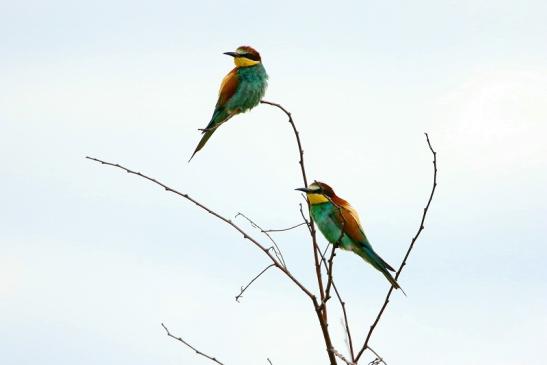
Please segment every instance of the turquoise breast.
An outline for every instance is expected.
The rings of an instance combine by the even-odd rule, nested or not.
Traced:
[[[258,64],[250,67],[242,67],[237,70],[239,81],[236,93],[234,95],[229,101],[226,106],[226,110],[234,110],[239,109],[240,112],[245,112],[254,107],[258,104],[264,95],[267,87],[267,82],[268,76],[262,64]]]
[[[312,217],[321,232],[330,243],[340,243],[340,247],[347,250],[350,250],[354,244],[352,240],[345,234],[343,234],[339,226],[334,219],[336,212],[333,210],[337,209],[332,203],[328,202],[325,203],[312,205],[310,211]],[[342,235],[342,239],[340,239],[341,235]]]

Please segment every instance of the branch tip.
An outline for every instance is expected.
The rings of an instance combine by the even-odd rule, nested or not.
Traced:
[[[395,276],[395,280],[398,279],[414,246],[414,245],[424,228],[424,223],[436,189],[437,183],[437,163],[436,152],[433,148],[427,132],[424,132],[428,146],[433,156],[433,177],[432,188],[425,207],[422,216],[417,233],[412,239],[408,249],[398,270]],[[371,349],[368,345],[372,334],[389,302],[389,300],[394,288],[391,286],[387,293],[386,298],[376,318],[372,324],[361,349],[355,358],[357,362],[366,349]]]

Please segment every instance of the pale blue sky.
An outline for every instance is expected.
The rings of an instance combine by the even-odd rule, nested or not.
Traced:
[[[423,233],[400,280],[409,297],[395,295],[371,343],[391,364],[543,364],[547,355],[547,268],[547,207],[547,4],[543,1],[476,1],[248,2],[112,1],[0,1],[0,290],[0,353],[2,364],[203,364],[207,362],[165,336],[160,323],[229,364],[266,364],[267,356],[276,364],[326,364],[317,322],[307,300],[277,273],[268,273],[238,304],[233,300],[238,288],[267,263],[263,256],[226,226],[191,205],[143,181],[82,159],[86,154],[114,161],[150,174],[190,194],[229,217],[241,210],[268,228],[297,224],[299,195],[291,189],[301,186],[293,137],[283,114],[264,105],[225,124],[190,164],[186,163],[212,111],[221,77],[233,66],[223,53],[246,43],[258,48],[271,78],[266,99],[279,102],[292,111],[302,134],[309,176],[328,182],[358,210],[374,247],[388,262],[398,266],[418,223],[431,184],[431,158],[422,133],[427,130],[439,155],[439,188]],[[339,253],[335,272],[349,307],[354,337],[361,342],[388,288],[384,278],[352,254]],[[305,283],[313,284],[312,258],[303,228],[277,237],[291,268]],[[331,322],[337,347],[345,351],[342,329],[336,318]]]

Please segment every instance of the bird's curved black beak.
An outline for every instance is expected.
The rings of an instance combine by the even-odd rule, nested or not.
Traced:
[[[235,52],[225,52],[222,54],[228,55],[234,57],[236,57],[238,54]]]
[[[299,191],[301,191],[307,193],[311,192],[311,190],[307,188],[297,188],[294,190]]]

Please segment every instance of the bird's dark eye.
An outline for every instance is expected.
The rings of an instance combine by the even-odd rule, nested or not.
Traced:
[[[258,55],[253,54],[249,53],[244,53],[246,54],[242,54],[238,57],[242,57],[250,59],[255,61],[259,61],[260,59]]]

